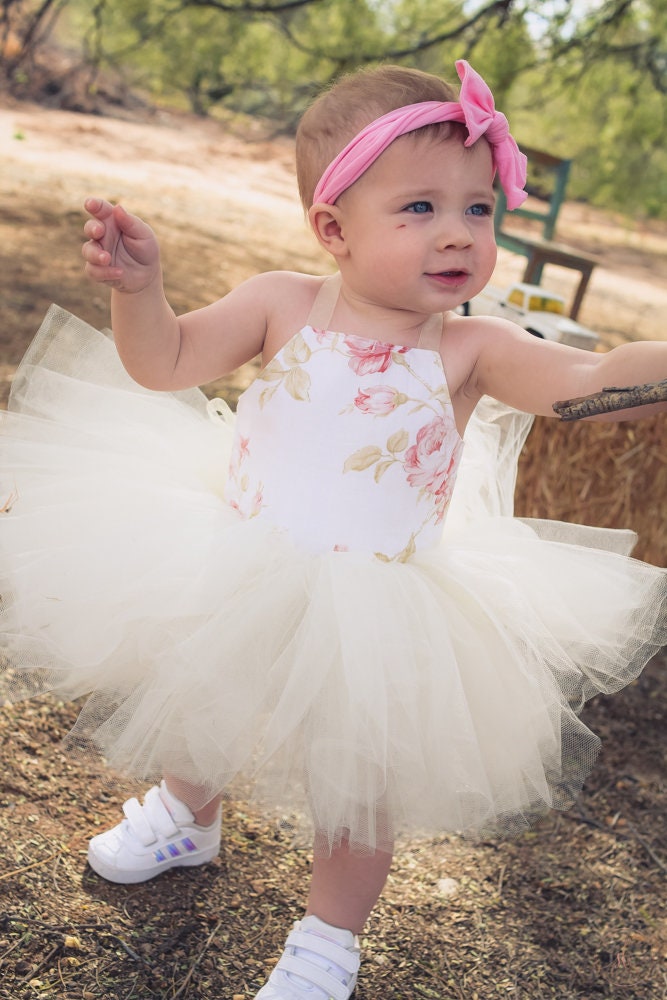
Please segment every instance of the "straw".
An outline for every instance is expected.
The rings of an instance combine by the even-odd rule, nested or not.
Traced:
[[[666,429],[664,415],[659,414],[636,422],[564,424],[556,420],[538,417],[530,433],[519,463],[515,511],[517,516],[548,518],[615,528],[633,528],[639,537],[633,556],[663,567],[667,564],[667,456],[665,446]]]

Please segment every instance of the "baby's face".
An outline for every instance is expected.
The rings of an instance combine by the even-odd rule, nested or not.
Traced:
[[[443,139],[431,135],[407,135],[397,139],[337,201],[341,214],[341,231],[346,243],[346,257],[340,264],[347,267],[359,292],[382,305],[429,314],[452,309],[474,296],[489,282],[496,260],[493,215],[495,199],[493,188],[493,161],[490,147],[484,138],[468,149],[457,136]]]

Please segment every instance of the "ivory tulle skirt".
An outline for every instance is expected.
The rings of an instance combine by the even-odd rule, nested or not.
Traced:
[[[234,425],[198,391],[164,395],[141,389],[125,374],[110,339],[54,306],[16,375],[9,411],[0,416],[0,544],[0,695],[16,699],[49,690],[65,698],[87,697],[70,740],[77,746],[97,746],[113,770],[152,780],[171,773],[200,787],[202,803],[220,790],[253,796],[268,809],[309,817],[325,852],[346,830],[359,849],[387,846],[397,833],[520,829],[546,808],[568,806],[592,765],[600,742],[578,717],[586,698],[627,685],[667,639],[667,572],[629,558],[633,534],[510,517],[517,454],[529,425],[527,418],[492,406],[472,421],[449,519],[440,546],[415,554],[407,563],[385,563],[366,553],[338,552],[312,556],[261,518],[242,520],[223,498]]]

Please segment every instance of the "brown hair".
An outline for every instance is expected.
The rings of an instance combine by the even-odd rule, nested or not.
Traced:
[[[437,76],[417,70],[391,65],[385,65],[371,69],[363,69],[342,77],[329,89],[319,96],[303,115],[296,134],[296,166],[300,197],[306,211],[310,208],[317,182],[328,165],[356,134],[377,118],[403,106],[428,101],[455,101],[458,97],[458,91]],[[449,134],[454,126],[450,122],[427,127],[423,130],[445,130]]]

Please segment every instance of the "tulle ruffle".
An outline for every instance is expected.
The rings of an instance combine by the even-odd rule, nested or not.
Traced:
[[[626,685],[666,641],[667,573],[627,557],[633,535],[549,522],[521,521],[510,516],[516,454],[530,423],[493,405],[472,422],[448,524],[441,545],[418,553],[405,563],[385,563],[364,552],[309,554],[261,519],[242,520],[222,497],[234,426],[197,392],[160,394],[141,389],[125,375],[110,339],[54,306],[13,383],[11,409],[0,420],[0,499],[16,498],[0,519],[0,648],[4,665],[0,692],[14,699],[49,689],[68,699],[88,696],[70,740],[78,746],[96,745],[114,770],[151,780],[170,773],[200,787],[202,803],[219,791],[241,791],[279,813],[309,817],[324,852],[346,831],[359,850],[386,846],[400,832],[519,830],[547,808],[568,806],[591,767],[600,742],[578,717],[585,699]]]

